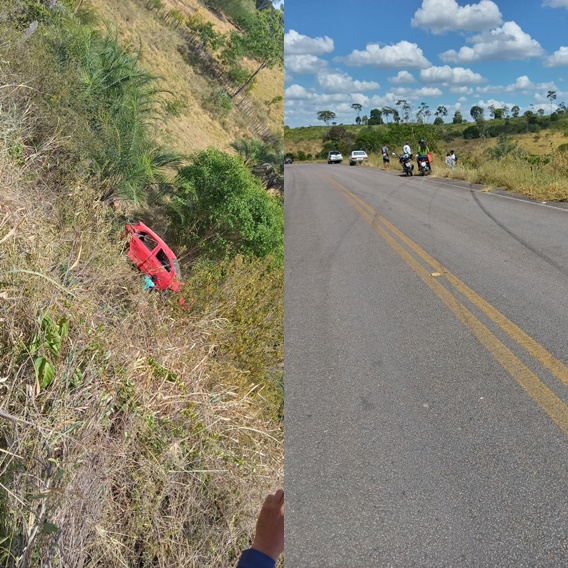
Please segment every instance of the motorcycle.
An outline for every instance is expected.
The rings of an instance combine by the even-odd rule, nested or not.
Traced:
[[[414,164],[412,163],[412,159],[413,155],[406,153],[399,156],[399,161],[406,176],[413,176],[413,172]]]
[[[417,158],[418,168],[419,171],[422,176],[426,175],[430,173],[431,173],[428,157],[428,156],[423,154],[419,154]]]

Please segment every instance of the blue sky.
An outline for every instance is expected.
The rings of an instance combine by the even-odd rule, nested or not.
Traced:
[[[372,108],[395,107],[398,100],[405,99],[411,104],[413,114],[424,101],[432,110],[431,121],[438,106],[443,105],[449,110],[445,122],[451,121],[455,110],[460,110],[464,118],[471,120],[469,112],[473,105],[503,107],[519,106],[522,111],[543,108],[548,115],[552,108],[546,96],[550,90],[557,92],[556,104],[568,101],[568,0],[473,0],[470,4],[460,0],[361,0],[354,2],[331,0],[287,0],[285,10],[285,123],[291,127],[322,123],[317,121],[317,111],[331,110],[337,114],[336,123],[353,124],[356,114],[350,104],[357,103],[363,106],[361,116],[368,115]]]

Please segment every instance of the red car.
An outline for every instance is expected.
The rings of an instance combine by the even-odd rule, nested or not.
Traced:
[[[128,257],[140,270],[151,278],[156,288],[160,290],[171,290],[177,293],[182,285],[180,281],[181,274],[178,262],[173,252],[158,235],[141,222],[137,224],[125,224],[126,234],[129,239]]]

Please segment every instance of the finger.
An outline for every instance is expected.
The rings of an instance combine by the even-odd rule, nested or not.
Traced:
[[[284,501],[284,492],[282,489],[278,489],[280,490],[277,490],[274,496],[277,503],[283,503]]]

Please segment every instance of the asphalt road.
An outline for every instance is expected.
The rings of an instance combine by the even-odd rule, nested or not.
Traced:
[[[286,522],[285,564],[289,568],[328,567],[568,567],[568,210],[477,191],[467,184],[432,178],[409,178],[371,168],[342,165],[291,164],[285,171],[285,456]]]

